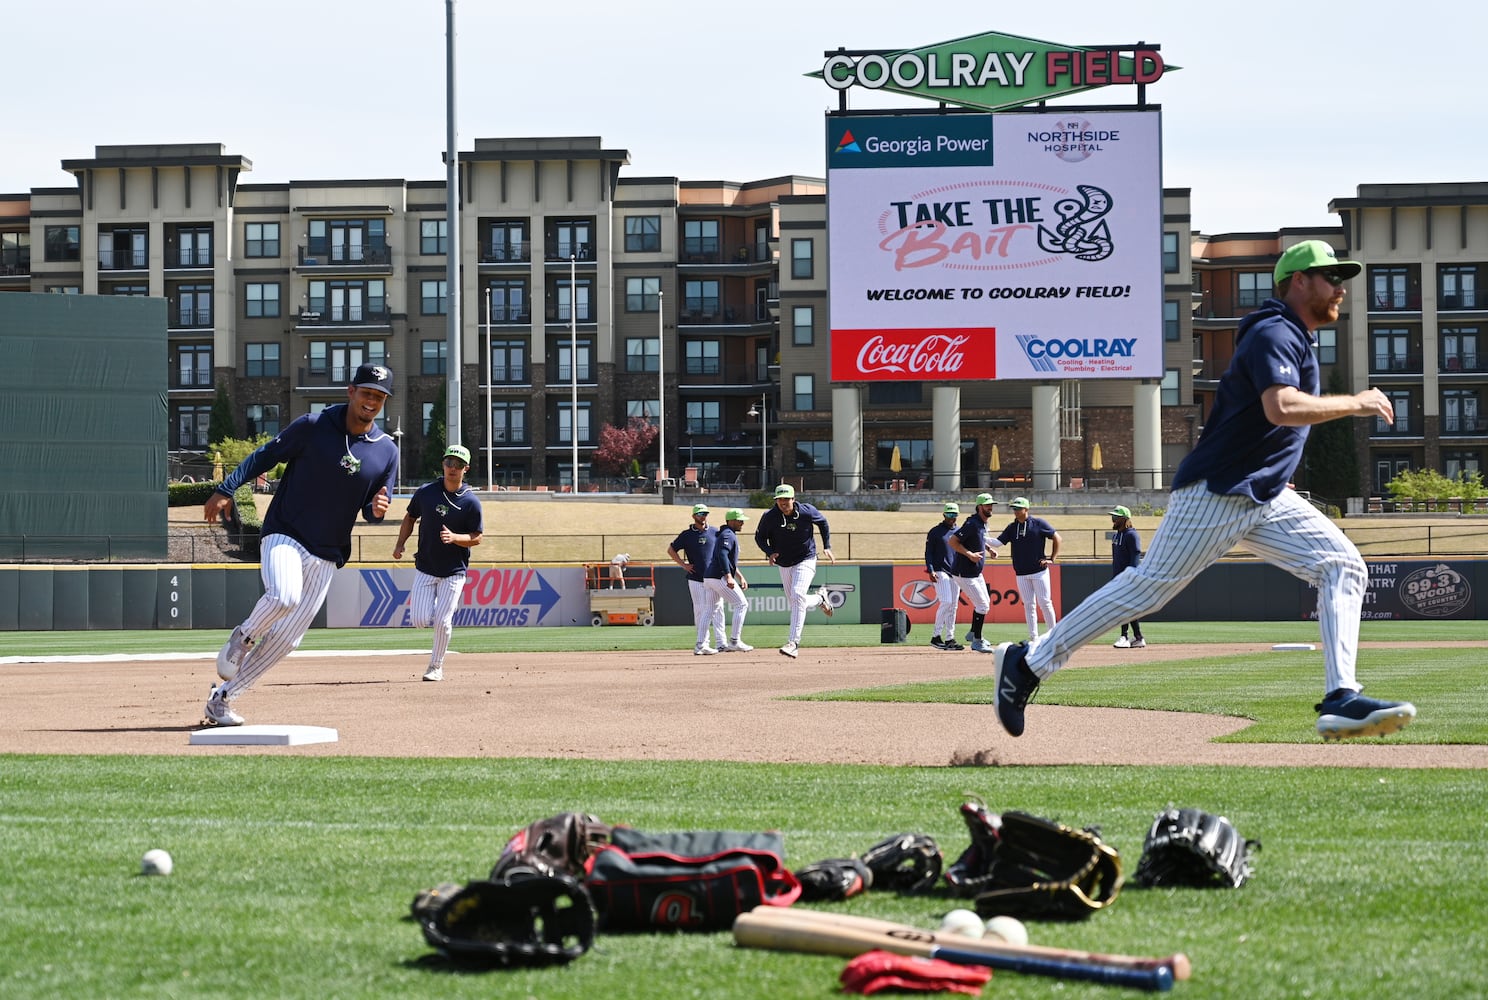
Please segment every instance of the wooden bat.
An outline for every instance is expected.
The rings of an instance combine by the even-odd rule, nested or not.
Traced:
[[[1153,991],[1171,991],[1174,980],[1170,967],[1139,968],[1073,961],[1029,954],[969,950],[935,943],[933,934],[903,925],[902,932],[873,931],[809,920],[795,921],[778,916],[762,917],[757,910],[737,916],[732,930],[737,943],[744,946],[846,956],[855,956],[875,949],[903,955],[936,958],[958,964],[985,966],[1024,973],[1138,988]]]
[[[768,919],[785,917],[793,920],[855,928],[884,933],[902,933],[908,931],[928,936],[933,943],[967,951],[1013,954],[1028,954],[1057,959],[1130,968],[1149,969],[1164,966],[1170,968],[1176,980],[1188,980],[1192,972],[1191,962],[1185,954],[1179,953],[1163,957],[1155,957],[1100,953],[1028,944],[1014,944],[995,939],[979,939],[941,932],[920,931],[910,925],[850,914],[841,914],[795,907],[759,906],[753,912]]]

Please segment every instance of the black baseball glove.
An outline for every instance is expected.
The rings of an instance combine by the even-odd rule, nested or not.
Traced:
[[[566,812],[530,824],[510,837],[489,876],[491,882],[503,882],[513,876],[534,874],[546,876],[567,875],[580,879],[584,877],[586,863],[591,856],[610,842],[612,828],[590,813]]]
[[[1133,876],[1134,883],[1143,886],[1181,886],[1239,888],[1252,874],[1251,854],[1260,848],[1259,841],[1243,839],[1229,819],[1192,808],[1170,807],[1156,816],[1145,840],[1143,852]]]
[[[972,836],[972,844],[947,871],[947,883],[960,895],[973,897],[976,912],[984,916],[1007,915],[1061,919],[1081,919],[1113,902],[1123,882],[1118,852],[1103,842],[1095,828],[1076,829],[1057,822],[1014,811],[993,815],[980,802],[968,802],[960,808]]]
[[[595,912],[586,889],[569,876],[520,876],[508,882],[474,881],[459,889],[447,884],[417,895],[412,908],[428,943],[452,961],[467,965],[491,967],[564,964],[584,954],[593,943],[596,923]]]
[[[824,901],[841,901],[857,895],[872,887],[874,883],[873,871],[862,860],[855,858],[835,858],[819,861],[805,866],[794,873],[801,885],[802,890],[800,898],[801,902]]]
[[[927,834],[905,833],[884,839],[861,854],[861,860],[872,873],[872,887],[876,889],[888,889],[903,893],[913,893],[925,891],[934,885],[941,875],[943,858],[935,840]]]

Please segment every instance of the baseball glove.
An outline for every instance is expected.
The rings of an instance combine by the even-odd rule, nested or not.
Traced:
[[[1133,876],[1134,883],[1142,886],[1241,887],[1252,874],[1251,854],[1260,848],[1259,841],[1243,839],[1228,818],[1191,808],[1170,807],[1156,816],[1145,840],[1143,852]]]
[[[503,882],[515,875],[570,876],[583,879],[587,860],[610,842],[612,828],[590,813],[566,812],[530,824],[518,832],[507,842],[490,874],[490,882]]]
[[[973,834],[973,844],[954,865],[956,876],[947,880],[961,895],[971,895],[978,914],[1073,919],[1084,918],[1114,901],[1123,882],[1118,852],[1103,842],[1095,828],[1075,829],[1060,823],[1012,810],[994,818],[979,802],[963,805],[962,814]]]
[[[819,901],[842,901],[857,895],[872,887],[874,883],[873,871],[861,860],[854,858],[835,858],[812,863],[794,873],[802,888],[800,900],[804,902]]]
[[[412,908],[428,944],[452,961],[473,966],[536,966],[567,963],[585,953],[594,941],[596,917],[589,895],[580,883],[566,876],[525,876],[506,882],[473,881],[458,890],[449,884],[418,894]]]
[[[942,855],[935,840],[927,834],[905,833],[884,839],[861,854],[861,860],[872,873],[872,887],[876,889],[889,889],[903,893],[913,893],[925,891],[934,885],[941,876],[943,862]]]

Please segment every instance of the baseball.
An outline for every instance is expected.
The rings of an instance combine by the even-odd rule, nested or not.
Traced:
[[[1008,944],[1017,945],[1025,945],[1029,943],[1028,933],[1025,925],[1013,916],[999,915],[986,920],[985,931],[987,936],[1000,939]]]
[[[974,912],[968,909],[954,909],[946,914],[942,919],[939,930],[944,933],[953,934],[974,938],[981,938],[986,930],[980,917]]]
[[[173,861],[171,856],[167,851],[160,849],[151,849],[144,854],[141,861],[141,873],[145,875],[170,875],[173,869]]]

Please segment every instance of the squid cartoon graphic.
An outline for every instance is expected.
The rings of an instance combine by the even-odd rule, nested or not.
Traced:
[[[1113,251],[1113,243],[1107,223],[1103,218],[1112,208],[1112,199],[1109,193],[1093,185],[1077,185],[1078,197],[1065,198],[1055,202],[1054,209],[1062,218],[1052,232],[1044,226],[1039,226],[1038,239],[1040,249],[1047,253],[1072,254],[1082,261],[1098,261],[1107,258]]]

